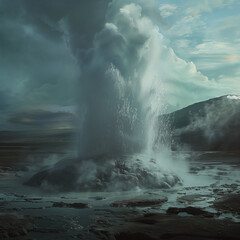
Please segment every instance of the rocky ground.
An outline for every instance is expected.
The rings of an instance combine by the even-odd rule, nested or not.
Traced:
[[[186,239],[240,239],[240,192],[239,169],[239,158],[230,154],[225,155],[202,153],[190,157],[189,164],[190,181],[172,188],[168,189],[148,189],[122,192],[58,193],[53,191],[43,192],[38,189],[22,185],[25,180],[25,173],[22,169],[9,166],[0,167],[0,239],[26,240],[41,239],[47,240],[64,239],[106,239],[125,240]]]

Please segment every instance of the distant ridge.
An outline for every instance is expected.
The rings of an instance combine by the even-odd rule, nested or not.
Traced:
[[[165,124],[169,127],[171,136],[171,146],[173,150],[183,149],[196,150],[228,151],[226,150],[235,151],[240,151],[240,96],[236,95],[227,95],[196,103],[182,109],[169,114],[162,115],[159,119],[161,124]]]

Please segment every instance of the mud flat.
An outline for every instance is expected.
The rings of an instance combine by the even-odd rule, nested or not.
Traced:
[[[9,150],[4,147],[0,150],[0,164],[0,211],[0,239],[27,240],[68,240],[73,239],[96,240],[100,239],[125,240],[186,239],[206,240],[215,239],[233,240],[239,239],[240,233],[240,185],[239,156],[234,154],[208,153],[190,153],[188,162],[191,179],[190,184],[179,185],[169,189],[145,189],[133,191],[103,192],[58,192],[53,190],[46,192],[39,188],[30,187],[22,184],[28,176],[32,175],[32,167],[41,165],[39,161],[43,160],[45,155],[57,154],[58,157],[69,153],[52,148],[49,154],[40,143],[35,151],[29,150],[29,154],[34,155],[31,161],[26,161],[26,155],[17,155],[21,152],[25,152],[25,149]],[[12,151],[12,155],[8,156],[8,151]]]
[[[146,240],[169,239],[223,239],[227,240],[232,239],[239,239],[240,229],[239,223],[235,223],[230,220],[218,220],[214,219],[206,218],[202,216],[189,216],[183,217],[175,215],[157,214],[145,214],[143,216],[126,221],[123,225],[117,226],[107,229],[102,229],[98,230],[102,236],[105,236],[105,239],[128,240],[136,239]]]

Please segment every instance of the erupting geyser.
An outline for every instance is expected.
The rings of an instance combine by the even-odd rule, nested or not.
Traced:
[[[53,166],[38,173],[28,182],[34,185],[53,185],[62,190],[125,190],[137,187],[170,187],[176,184],[179,180],[175,175],[162,169],[158,159],[158,154],[161,149],[161,144],[159,140],[159,128],[166,128],[159,125],[158,117],[164,107],[164,82],[162,78],[165,51],[170,51],[164,45],[163,37],[158,28],[147,14],[143,14],[142,6],[133,3],[125,5],[114,0],[109,6],[105,24],[102,30],[95,35],[92,48],[80,53],[81,64],[80,105],[83,120],[80,127],[79,158],[72,160],[62,160]]]
[[[134,4],[130,4],[122,7],[115,13],[100,32],[96,34],[93,45],[94,47],[88,53],[84,60],[81,79],[81,106],[84,106],[86,111],[81,131],[80,149],[79,153],[80,157],[93,156],[104,154],[130,154],[147,150],[150,154],[156,144],[158,130],[157,119],[164,105],[163,97],[164,87],[163,81],[161,77],[161,70],[160,65],[163,64],[162,56],[164,51],[163,42],[163,38],[159,31],[158,27],[154,25],[150,19],[142,15],[142,8],[138,5]]]

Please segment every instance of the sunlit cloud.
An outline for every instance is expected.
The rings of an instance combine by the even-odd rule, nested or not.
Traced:
[[[216,8],[222,8],[232,4],[236,1],[234,0],[206,0],[202,1],[195,1],[193,5],[185,10],[186,14],[195,15],[193,16],[198,16],[204,13],[208,13],[213,11]]]
[[[222,59],[226,60],[228,62],[239,62],[240,58],[239,56],[235,55],[230,55],[232,56],[227,56]]]
[[[161,5],[159,9],[160,11],[161,16],[165,18],[170,16],[173,15],[177,8],[177,7],[176,5],[164,4],[162,5]]]

